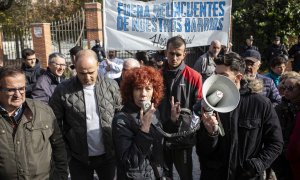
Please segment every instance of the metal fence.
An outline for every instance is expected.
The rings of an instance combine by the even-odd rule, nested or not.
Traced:
[[[26,48],[33,48],[33,43],[30,28],[21,28],[13,27],[3,26],[0,28],[0,32],[1,30],[3,34],[3,46],[4,56],[4,60],[11,60],[20,59],[21,57],[21,51]]]
[[[67,18],[63,20],[56,21],[51,23],[51,32],[52,48],[52,52],[59,52],[67,56],[67,60],[69,57],[69,50],[76,45],[83,46],[86,41],[85,36],[86,38],[85,21],[84,12],[82,8],[82,10],[76,13],[71,17]],[[3,34],[3,41],[4,61],[11,60],[21,59],[21,51],[26,48],[30,48],[33,49],[33,43],[32,39],[31,30],[29,27],[27,28],[22,27],[22,28],[3,26],[0,25],[0,30]]]
[[[204,53],[208,50],[208,46],[201,46],[197,47],[187,48],[187,55],[185,59],[185,62],[188,66],[193,67],[196,60]],[[117,57],[123,59],[129,58],[133,58],[135,57],[135,53],[139,51],[133,51],[123,50],[121,51],[117,51]]]
[[[14,60],[5,60],[3,63],[4,66],[10,66],[18,68],[21,68],[22,64],[22,59],[16,59]]]
[[[83,9],[82,9],[76,13],[72,16],[68,18],[61,20],[52,22],[50,27],[51,33],[52,48],[52,52],[59,52],[65,55],[67,60],[70,60],[69,50],[73,47],[77,45],[86,48],[88,43],[86,37],[85,14]],[[32,36],[29,28],[18,29],[14,27],[12,28],[2,26],[3,38],[3,43],[4,53],[5,57],[4,60],[12,60],[21,58],[21,53],[22,49],[27,48],[33,48]],[[208,49],[205,47],[194,47],[192,48],[188,48],[187,51],[188,54],[185,61],[189,66],[193,66],[197,58],[204,53]],[[118,52],[117,56],[123,59],[135,56],[136,51],[131,51],[123,50]]]
[[[84,11],[82,8],[82,10],[76,13],[71,17],[67,18],[63,20],[55,21],[51,23],[51,29],[52,51],[55,52],[59,52],[65,55],[67,59],[70,59],[69,52],[70,49],[76,45],[84,47],[84,43],[86,43],[86,38],[85,40],[86,35],[85,20]]]

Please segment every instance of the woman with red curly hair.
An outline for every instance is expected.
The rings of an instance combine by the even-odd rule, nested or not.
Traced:
[[[163,153],[162,135],[158,132],[154,126],[161,126],[158,110],[156,110],[163,96],[163,80],[159,71],[151,67],[144,66],[140,68],[136,68],[126,71],[121,82],[121,94],[124,106],[121,112],[117,113],[114,117],[112,125],[113,140],[114,142],[118,165],[117,168],[117,179],[157,179],[162,177]]]

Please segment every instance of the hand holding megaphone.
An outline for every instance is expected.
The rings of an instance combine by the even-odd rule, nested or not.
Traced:
[[[219,124],[215,114],[214,113],[210,114],[211,113],[205,113],[202,108],[202,114],[201,112],[202,116],[201,119],[207,131],[210,135],[214,135],[218,133],[218,124]]]
[[[224,95],[222,91],[218,90],[214,91],[213,93],[206,97],[207,101],[210,105],[214,107],[215,106],[220,102]],[[213,113],[213,109],[206,103],[207,102],[203,100],[202,102],[202,106],[204,109],[204,111],[210,113],[208,114],[212,114]]]
[[[202,105],[204,112],[203,120],[210,116],[213,116],[213,111],[214,109],[210,107],[215,107],[222,99],[224,95],[222,91],[218,90],[215,90],[215,91],[206,97],[206,100],[202,100]],[[214,134],[218,131],[221,136],[224,136],[225,134],[221,121],[214,116],[215,120],[211,119],[212,123],[205,122],[207,123],[205,124],[207,129],[213,128],[213,132],[209,132],[210,134]],[[205,117],[206,116],[208,117]]]
[[[213,116],[213,111],[224,113],[230,112],[236,108],[239,102],[240,96],[239,91],[234,83],[228,78],[222,75],[213,75],[204,81],[202,92],[203,98],[201,105],[204,112],[206,117]],[[214,126],[214,132],[218,131],[222,137],[223,135],[224,137],[225,133],[222,124],[219,118],[213,117],[216,118],[217,122],[209,124]],[[207,122],[212,122],[212,120],[210,121],[205,121],[206,119],[202,114],[204,124]],[[204,127],[207,127],[207,123],[206,126]]]

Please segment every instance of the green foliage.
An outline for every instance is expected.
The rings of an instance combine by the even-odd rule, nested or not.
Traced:
[[[20,0],[14,2],[10,9],[0,12],[0,23],[6,26],[14,27],[18,28],[25,27],[29,27],[31,23],[52,22],[50,21],[59,20],[70,16],[79,10],[83,5],[86,1],[78,0],[61,0],[61,3],[57,4],[53,2],[47,3],[45,4],[39,1],[36,3],[32,4],[30,0]]]
[[[239,48],[245,43],[245,39],[251,35],[255,36],[254,37],[254,44],[259,47],[262,54],[267,47],[267,46],[271,44],[272,38],[276,35],[280,36],[285,44],[289,46],[295,42],[295,40],[300,32],[299,23],[300,25],[300,5],[299,0],[243,0],[237,1],[233,0],[233,9],[232,13],[233,17],[233,24],[232,22],[233,29],[232,36],[235,51],[239,51]]]

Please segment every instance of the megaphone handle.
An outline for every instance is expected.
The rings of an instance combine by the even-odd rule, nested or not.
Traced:
[[[225,132],[222,124],[219,116],[217,112],[218,129],[219,133],[222,137],[223,136],[225,135]]]

